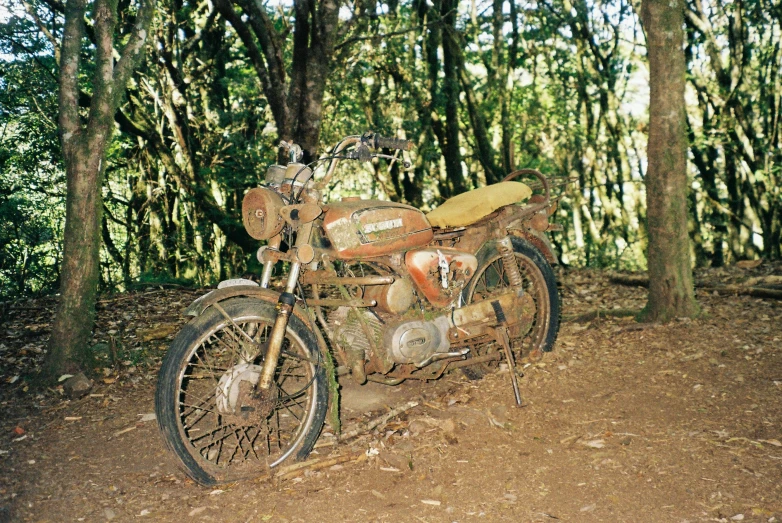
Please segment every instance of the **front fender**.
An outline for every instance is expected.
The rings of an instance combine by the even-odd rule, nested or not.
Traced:
[[[226,287],[215,289],[193,301],[184,311],[185,315],[197,317],[214,304],[228,299],[241,296],[254,298],[277,305],[280,292],[254,285],[235,285]],[[306,325],[310,325],[310,320],[298,304],[294,308],[293,313]]]

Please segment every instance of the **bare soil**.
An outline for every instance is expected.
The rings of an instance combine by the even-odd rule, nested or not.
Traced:
[[[151,414],[157,367],[169,340],[184,320],[178,313],[199,291],[151,289],[102,299],[95,338],[107,344],[92,394],[75,401],[66,401],[58,388],[38,392],[21,378],[39,363],[53,313],[51,298],[3,305],[0,334],[0,521],[291,521],[768,521],[782,521],[782,301],[700,293],[703,318],[664,325],[639,325],[631,318],[599,317],[587,323],[564,323],[555,350],[540,362],[524,365],[521,386],[525,407],[516,409],[506,368],[473,383],[456,371],[433,383],[404,383],[397,387],[343,385],[342,415],[345,426],[372,418],[413,399],[418,406],[351,441],[334,446],[326,434],[314,457],[345,456],[357,459],[285,480],[261,479],[206,489],[187,480],[164,448]],[[640,309],[645,302],[646,289],[612,285],[600,272],[571,271],[561,275],[565,316],[573,316],[597,309]]]

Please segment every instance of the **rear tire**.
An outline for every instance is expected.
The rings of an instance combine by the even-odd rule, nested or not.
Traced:
[[[274,379],[274,394],[264,403],[252,394],[263,363],[267,340],[276,316],[274,304],[250,298],[236,298],[219,303],[228,318],[214,305],[184,327],[173,342],[163,362],[159,375],[155,403],[158,425],[168,448],[172,450],[185,473],[196,482],[205,486],[259,476],[286,461],[305,459],[314,446],[323,424],[328,401],[325,374],[315,336],[298,317],[291,315]]]
[[[534,320],[530,331],[526,333],[518,333],[510,332],[510,342],[516,358],[523,357],[536,350],[547,352],[551,351],[556,340],[560,322],[560,304],[555,275],[552,268],[543,255],[537,248],[523,238],[511,237],[517,262],[522,276],[524,291],[532,296],[536,310]],[[510,287],[510,284],[502,263],[502,258],[494,242],[488,242],[478,254],[478,268],[463,294],[464,302],[469,303],[486,299]],[[480,364],[462,368],[464,374],[470,379],[479,379],[496,368],[496,364]],[[471,351],[471,356],[479,356],[503,350],[494,341],[476,345]]]

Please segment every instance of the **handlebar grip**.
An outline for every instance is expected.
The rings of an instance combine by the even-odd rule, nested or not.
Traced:
[[[383,137],[379,135],[375,135],[374,144],[374,149],[383,148],[403,150],[407,151],[412,150],[413,144],[410,140],[391,138]]]

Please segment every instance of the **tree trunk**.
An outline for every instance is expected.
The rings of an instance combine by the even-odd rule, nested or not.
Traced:
[[[649,243],[647,256],[650,280],[648,302],[640,317],[647,321],[666,321],[678,317],[695,317],[699,311],[694,292],[687,224],[687,185],[686,168],[687,132],[684,94],[685,84],[685,57],[683,49],[683,4],[662,0],[644,0],[641,14],[647,35],[647,47],[650,66],[650,118],[648,148],[648,169],[646,177],[647,218]]]
[[[94,311],[99,273],[99,257],[100,235],[99,229],[101,205],[99,192],[98,171],[88,164],[83,154],[77,154],[73,161],[67,162],[67,193],[74,196],[66,199],[66,219],[64,233],[64,247],[59,304],[49,343],[44,373],[52,377],[60,373],[76,373],[86,361],[94,318]]]
[[[458,194],[466,191],[467,189],[461,164],[461,156],[459,144],[459,119],[458,112],[460,88],[457,58],[458,51],[454,49],[455,43],[451,35],[443,35],[442,41],[444,78],[443,87],[443,92],[445,100],[446,126],[445,147],[443,148],[447,177],[452,188],[451,194]],[[442,0],[441,15],[444,22],[444,32],[455,32],[456,11],[458,7],[458,0]]]
[[[63,239],[64,247],[61,276],[60,299],[42,371],[44,379],[52,379],[65,372],[73,373],[84,367],[88,361],[100,267],[99,251],[101,234],[102,202],[102,177],[107,147],[114,128],[114,115],[119,105],[129,78],[140,59],[154,10],[154,0],[146,0],[141,7],[119,60],[115,63],[113,55],[117,4],[109,0],[95,0],[92,11],[95,40],[94,70],[92,78],[93,95],[90,102],[89,116],[84,122],[79,111],[79,85],[81,81],[80,69],[87,0],[68,0],[66,4],[60,67],[59,124],[67,180],[66,219]]]

